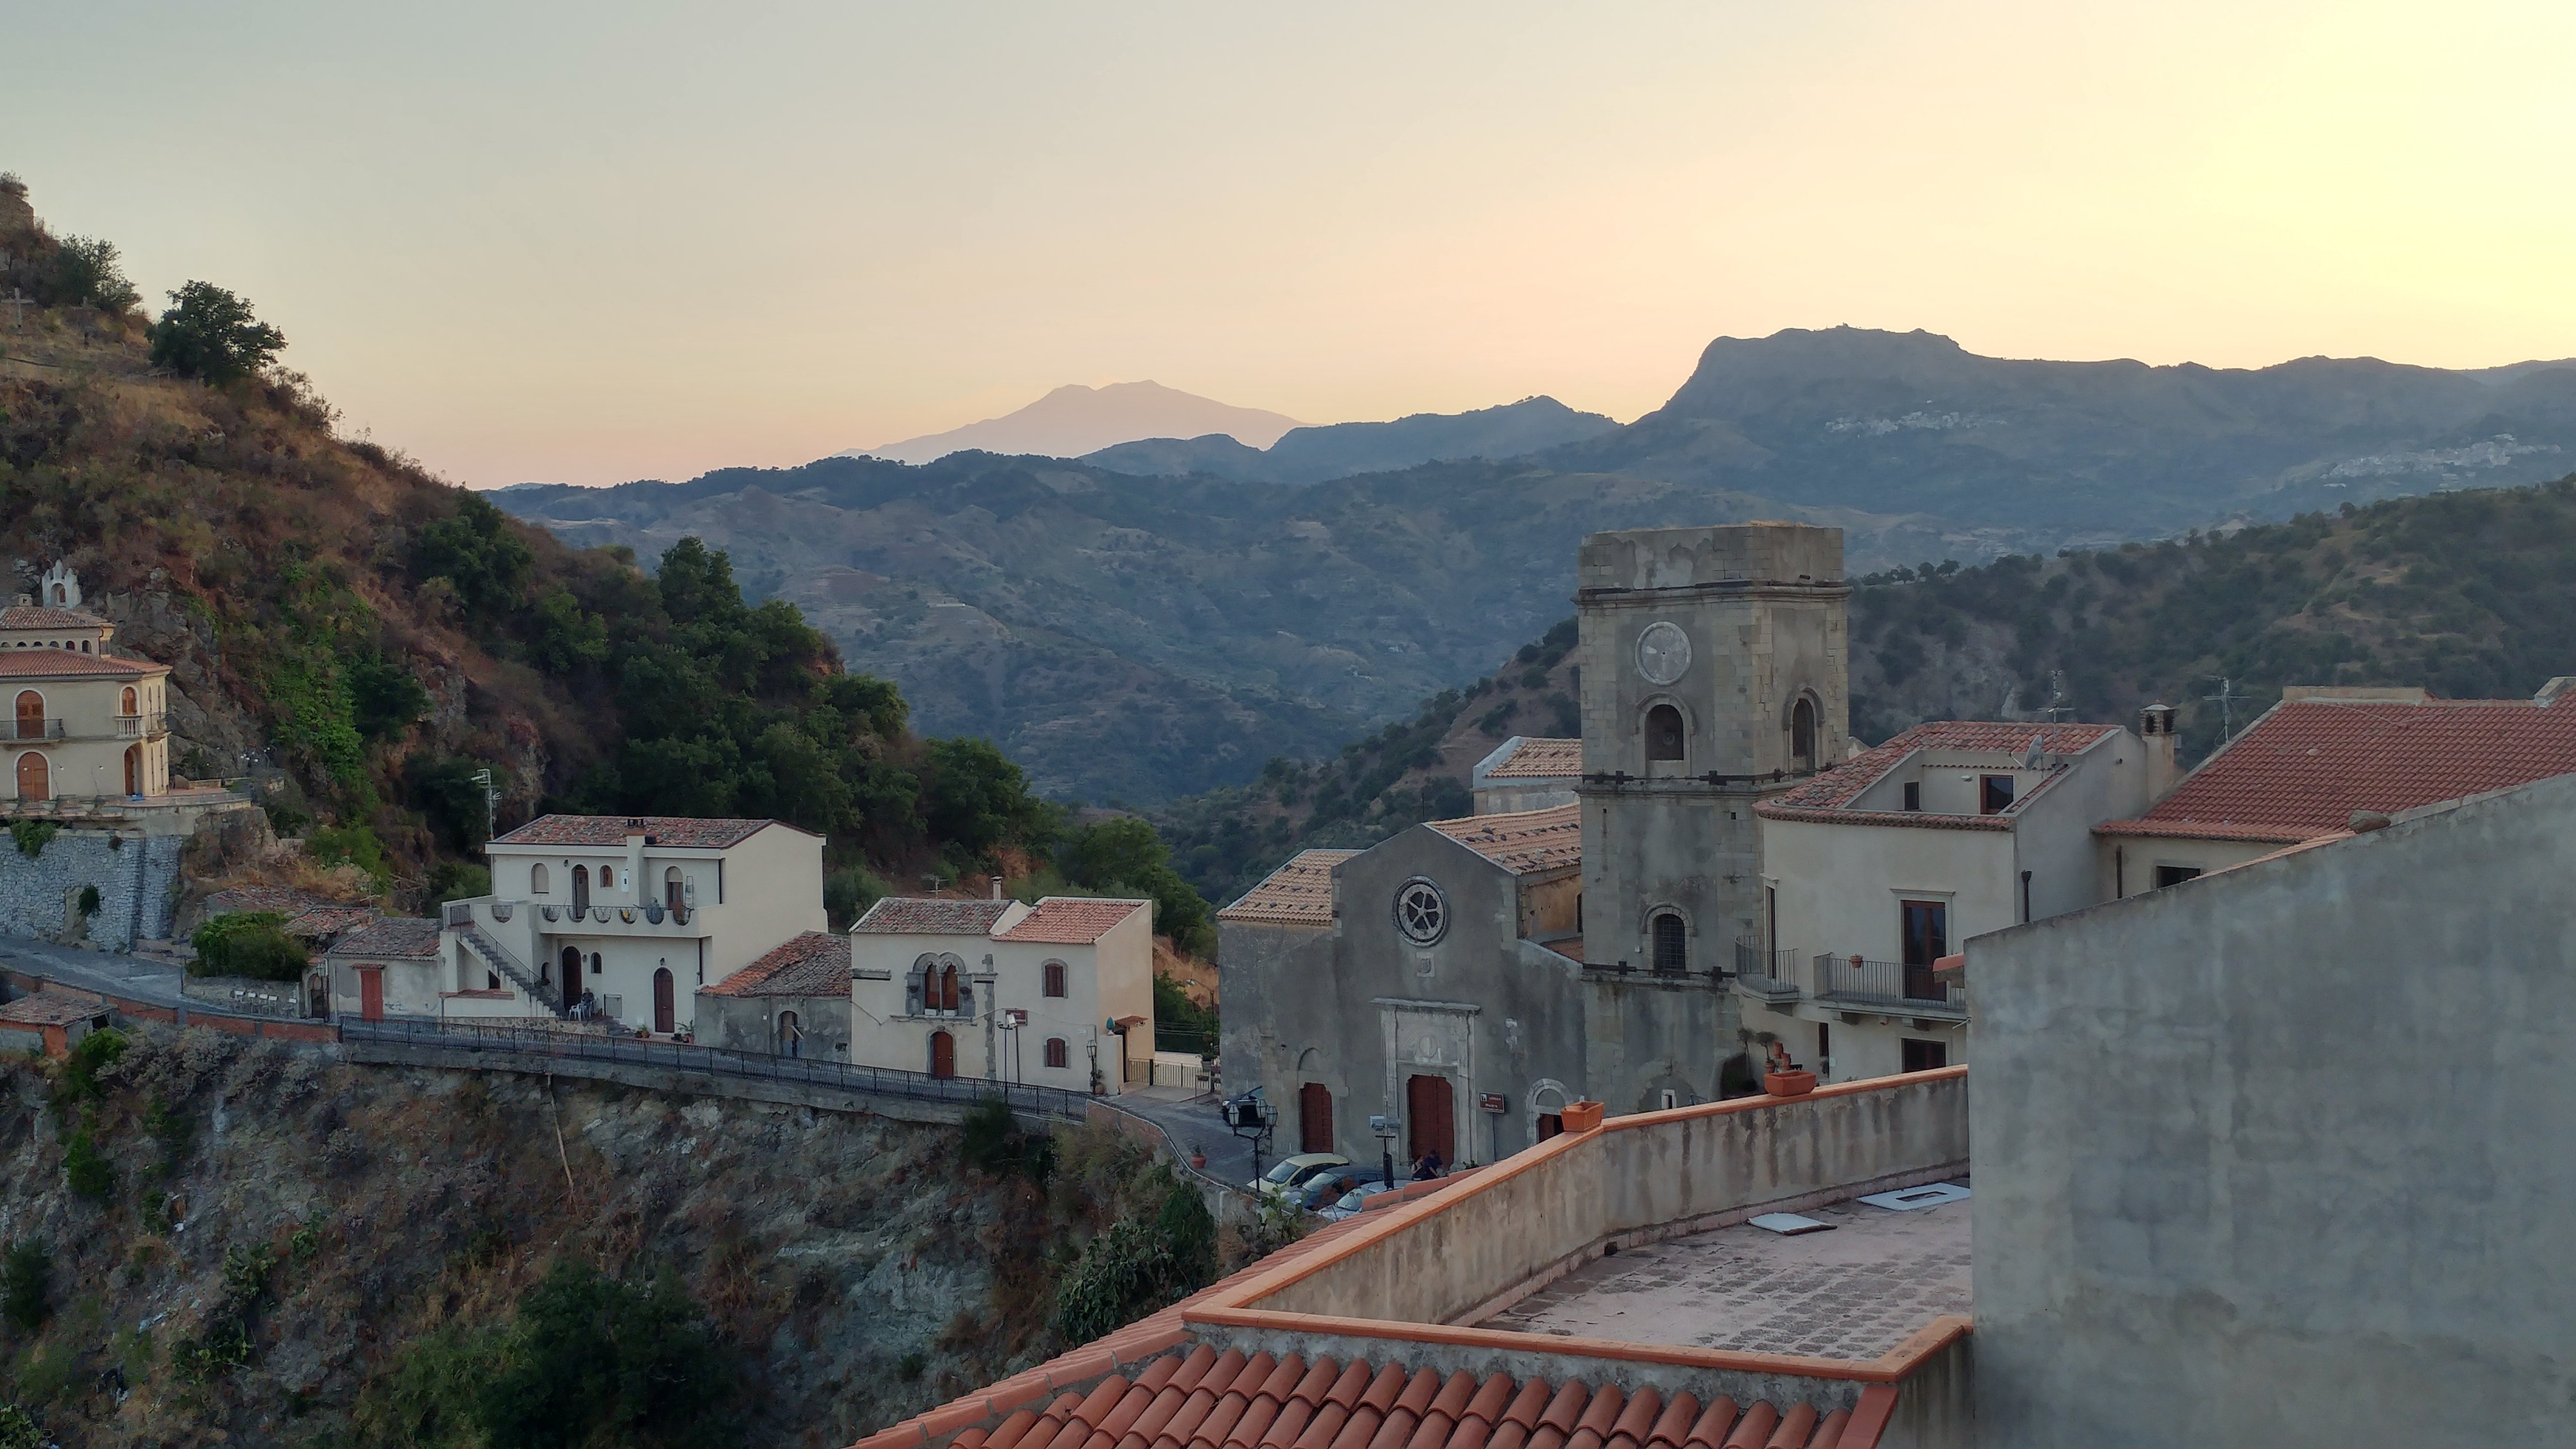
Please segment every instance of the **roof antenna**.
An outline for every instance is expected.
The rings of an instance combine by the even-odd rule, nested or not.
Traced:
[[[2049,702],[2040,712],[2051,723],[2062,723],[2065,715],[2071,712],[2071,707],[2065,703],[2066,695],[2063,686],[2063,669],[2051,670],[2050,681],[2051,691]]]
[[[2231,678],[2226,676],[2212,676],[2221,682],[2220,693],[2203,697],[2204,701],[2221,703],[2223,724],[2222,746],[2233,739],[2232,719],[2232,705],[2235,699],[2245,697],[2234,693]]]

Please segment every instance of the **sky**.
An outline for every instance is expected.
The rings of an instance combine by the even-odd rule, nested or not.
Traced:
[[[714,466],[792,464],[1006,413],[1060,384],[1146,380],[1319,423],[1486,406],[1538,393],[1627,420],[1662,403],[1712,338],[1842,324],[1937,331],[1990,355],[2258,366],[2316,353],[2461,367],[2576,354],[2574,7],[2562,3],[2005,3],[1876,0],[1567,4],[802,3],[0,3],[11,61],[0,95],[0,156],[56,231],[113,239],[149,300],[194,277],[232,287],[289,336],[287,355],[362,433],[471,486],[688,477]]]

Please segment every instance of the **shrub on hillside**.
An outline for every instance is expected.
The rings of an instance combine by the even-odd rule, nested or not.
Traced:
[[[197,955],[189,967],[190,974],[200,976],[241,976],[268,980],[299,981],[310,963],[306,949],[283,931],[283,917],[277,912],[229,912],[212,918],[190,936]]]
[[[120,314],[140,300],[138,292],[120,270],[118,249],[106,240],[69,236],[62,239],[55,257],[54,285],[50,299],[56,305],[88,306]]]
[[[1071,829],[1054,854],[1059,867],[1072,884],[1107,894],[1127,893],[1149,897],[1155,902],[1155,931],[1172,939],[1181,950],[1212,958],[1216,944],[1212,912],[1204,898],[1172,867],[1170,850],[1152,824],[1140,817],[1121,814]]]
[[[369,826],[361,824],[343,826],[313,828],[305,837],[309,855],[316,863],[326,866],[352,865],[367,874],[380,892],[391,888],[392,866],[382,841]]]
[[[0,1258],[0,1315],[21,1335],[31,1335],[41,1328],[51,1311],[49,1295],[52,1259],[49,1245],[40,1238],[12,1240]]]
[[[195,279],[169,294],[172,305],[150,329],[150,360],[177,373],[219,385],[253,376],[270,365],[285,343],[284,335],[271,325],[257,321],[248,303],[231,291]]]

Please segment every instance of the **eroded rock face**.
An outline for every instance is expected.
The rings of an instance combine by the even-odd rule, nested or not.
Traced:
[[[144,1025],[105,1076],[105,1097],[78,1110],[115,1177],[104,1204],[68,1189],[57,1117],[38,1067],[12,1063],[0,1079],[0,1237],[46,1239],[53,1253],[53,1317],[34,1347],[67,1365],[58,1396],[41,1406],[49,1433],[67,1444],[266,1442],[344,1428],[364,1389],[437,1325],[496,1321],[561,1255],[577,1255],[623,1276],[675,1275],[742,1355],[755,1389],[744,1400],[745,1442],[842,1445],[1045,1352],[1042,1305],[1015,1331],[995,1310],[997,1281],[1014,1271],[1008,1245],[1048,1240],[1047,1199],[1020,1180],[980,1178],[957,1165],[955,1129],[789,1107],[686,1098],[513,1076],[335,1064],[317,1049]],[[172,1346],[205,1333],[224,1302],[227,1253],[265,1246],[278,1256],[250,1319],[251,1361],[194,1386],[181,1383]]]

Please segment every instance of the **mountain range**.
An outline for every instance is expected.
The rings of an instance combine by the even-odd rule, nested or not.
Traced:
[[[1230,405],[1147,381],[1098,386],[1066,385],[1009,414],[941,432],[848,452],[839,456],[874,457],[909,463],[927,463],[955,452],[977,450],[1009,454],[1078,455],[1131,440],[1169,436],[1223,436],[1254,448],[1265,447],[1301,424],[1279,413]]]
[[[1542,395],[1511,404],[1456,414],[1415,414],[1389,422],[1357,422],[1292,429],[1266,448],[1254,448],[1221,433],[1192,438],[1151,438],[1115,445],[1084,455],[1080,461],[1138,476],[1198,475],[1251,482],[1306,484],[1368,472],[1393,471],[1425,463],[1475,458],[1504,460],[1612,433],[1620,426],[1608,416],[1577,411]]]
[[[1241,456],[1129,445],[1089,459],[956,453],[923,467],[841,457],[790,469],[723,469],[687,482],[512,489],[495,502],[576,542],[626,544],[648,558],[690,533],[730,552],[748,591],[796,601],[855,666],[895,678],[928,733],[990,735],[1050,794],[1146,804],[1252,778],[1273,754],[1319,758],[1444,688],[1468,683],[1564,615],[1578,540],[1596,529],[1787,518],[1842,526],[1855,574],[1931,560],[1980,561],[2222,529],[2391,496],[2556,478],[2576,462],[2576,362],[2538,362],[2467,372],[2315,357],[2260,370],[1986,359],[1939,335],[1843,329],[1715,341],[1668,404],[1641,419],[1513,457],[1431,461],[1284,487],[1285,472],[1250,480],[1221,474]],[[1343,435],[1378,448],[1394,428],[1437,434],[1445,420],[1409,420]],[[1529,402],[1461,417],[1543,418]]]

